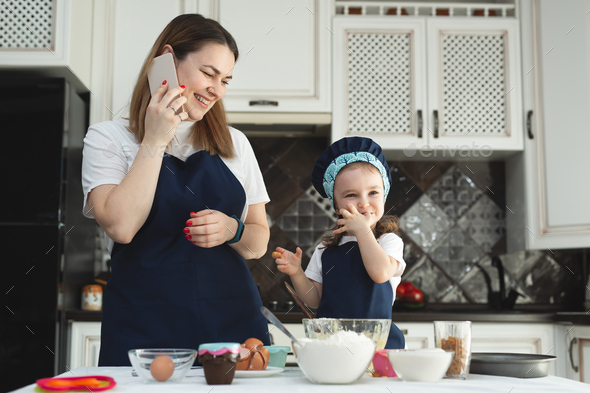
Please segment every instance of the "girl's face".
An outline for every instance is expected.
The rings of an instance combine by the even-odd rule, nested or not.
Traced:
[[[374,228],[375,224],[381,219],[384,213],[384,192],[383,181],[381,176],[377,169],[368,164],[349,169],[345,168],[339,172],[336,178],[334,188],[334,198],[335,206],[339,209],[345,209],[350,211],[346,204],[353,204],[360,214],[371,216],[370,227]]]
[[[179,85],[186,85],[183,94],[187,99],[187,103],[184,104],[185,110],[188,111],[189,121],[200,121],[208,110],[225,95],[226,88],[232,77],[232,71],[235,64],[234,55],[227,46],[214,43],[205,46],[197,52],[190,53],[184,61],[178,62],[176,70],[178,78]]]

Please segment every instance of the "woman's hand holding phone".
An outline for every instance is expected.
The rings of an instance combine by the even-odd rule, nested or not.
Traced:
[[[179,86],[169,90],[165,80],[160,87],[156,90],[152,96],[146,112],[145,125],[145,134],[142,143],[146,143],[155,147],[162,145],[166,146],[172,140],[175,135],[176,129],[182,120],[186,120],[188,116],[187,112],[176,113],[177,110],[182,109],[182,105],[188,101],[182,94],[184,90],[184,86]]]

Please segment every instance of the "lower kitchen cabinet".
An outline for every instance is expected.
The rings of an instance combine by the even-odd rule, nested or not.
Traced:
[[[396,326],[401,330],[405,338],[407,349],[413,349],[434,348],[434,328],[432,323],[420,323],[400,322],[402,323],[395,322]]]
[[[293,349],[291,339],[285,335],[285,334],[272,324],[269,324],[268,326],[271,339],[271,344],[279,346],[289,346],[291,349],[287,357],[286,362],[296,364],[296,359],[293,353]],[[304,328],[302,323],[285,323],[284,325],[289,332],[296,338],[304,338],[305,336]]]
[[[97,367],[100,349],[101,322],[71,322],[69,327],[70,337],[68,359],[66,363],[70,370],[80,367]]]
[[[582,382],[590,383],[590,326],[558,325],[556,329],[556,336],[562,347],[561,353],[563,358],[561,364],[565,363],[565,377],[571,379]]]

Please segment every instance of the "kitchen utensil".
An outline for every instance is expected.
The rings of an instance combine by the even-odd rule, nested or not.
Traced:
[[[94,392],[109,390],[116,386],[116,382],[112,377],[104,376],[81,376],[77,377],[66,377],[44,378],[36,381],[38,387],[45,391],[71,391],[88,390]]]
[[[262,314],[266,317],[268,321],[272,323],[277,327],[284,333],[295,343],[299,343],[299,342],[286,328],[278,319],[274,314],[265,307],[261,306],[260,310]]]
[[[453,359],[446,373],[446,377],[451,378],[465,379],[469,373],[471,356],[471,321],[434,321],[435,339],[435,346],[446,351],[454,351]]]
[[[313,316],[305,304],[296,292],[288,282],[284,282],[287,289],[292,296],[297,305],[298,305],[307,317],[307,318],[311,319],[315,318]]]
[[[434,349],[406,350],[389,350],[387,351],[391,365],[399,377],[405,381],[428,382],[436,382],[442,379],[449,367],[453,358],[454,353],[450,351],[446,352],[441,349]]]
[[[270,356],[269,357],[269,367],[277,367],[284,368],[286,363],[286,359],[288,354],[292,347],[286,346],[277,346],[273,345],[271,346],[265,346],[269,351]]]
[[[555,356],[531,354],[497,353],[472,353],[471,362],[471,368],[470,372],[474,374],[481,374],[502,376],[520,378],[530,378],[543,377],[548,375],[550,365],[556,358]]]
[[[174,362],[174,371],[172,375],[166,382],[180,382],[191,368],[197,356],[197,351],[193,349],[133,349],[128,351],[128,355],[131,363],[135,370],[144,382],[152,382],[157,383],[150,371],[150,366],[153,360],[160,356],[167,356]]]
[[[345,319],[323,318],[316,318],[314,319],[304,319],[302,320],[306,337],[314,339],[325,339],[340,331],[353,331],[357,333],[361,333],[370,338],[376,343],[376,349],[384,349],[388,338],[391,325],[391,320],[387,319]]]

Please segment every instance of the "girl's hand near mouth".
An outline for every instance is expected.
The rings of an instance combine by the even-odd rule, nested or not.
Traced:
[[[332,232],[335,234],[343,233],[345,232],[350,235],[354,236],[363,235],[371,231],[371,213],[366,211],[364,215],[360,213],[353,204],[350,203],[346,205],[348,209],[340,209],[339,213],[343,216],[337,220],[337,224],[342,226]]]

